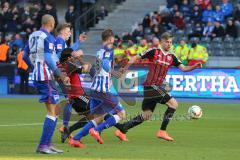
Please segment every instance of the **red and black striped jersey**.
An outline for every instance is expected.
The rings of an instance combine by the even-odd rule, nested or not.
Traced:
[[[149,59],[148,66],[149,64],[149,71],[147,77],[147,78],[144,83],[144,86],[149,86],[154,85],[161,86],[166,76],[168,71],[171,66],[175,66],[178,67],[181,63],[173,53],[168,52],[164,51],[160,48],[152,48],[146,51],[141,54],[140,55],[142,59],[146,59],[145,58]]]
[[[82,73],[82,69],[83,68],[79,67],[73,63],[69,62],[65,62],[67,63],[59,64],[58,67],[60,68],[65,71],[65,72],[70,79],[70,86],[62,86],[61,88],[65,94],[66,94],[69,99],[72,99],[77,98],[83,95],[84,95],[84,90],[82,86],[80,76],[78,75]]]

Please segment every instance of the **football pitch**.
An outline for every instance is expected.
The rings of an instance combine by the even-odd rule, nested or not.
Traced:
[[[160,126],[160,120],[166,108],[164,105],[158,105],[152,120],[144,123],[128,132],[127,136],[130,141],[126,143],[120,142],[114,135],[115,128],[105,130],[102,136],[104,144],[100,145],[93,140],[89,135],[83,139],[86,149],[70,148],[67,143],[63,144],[60,141],[60,136],[59,132],[55,132],[54,139],[54,143],[58,148],[62,149],[66,152],[61,155],[41,155],[34,153],[42,130],[42,123],[46,114],[44,106],[38,103],[36,98],[22,99],[12,98],[14,99],[0,98],[0,159],[35,159],[75,159],[92,160],[109,159],[140,160],[150,159],[169,160],[228,160],[239,159],[240,155],[240,105],[224,103],[219,104],[211,103],[179,103],[179,107],[174,118],[168,128],[168,133],[176,140],[173,142],[169,142],[156,138],[156,133]],[[203,110],[203,117],[198,120],[190,120],[186,118],[186,114],[188,107],[194,105],[199,105]],[[129,117],[134,116],[141,109],[141,104],[139,102],[134,106],[125,106]],[[59,120],[58,128],[61,121]]]

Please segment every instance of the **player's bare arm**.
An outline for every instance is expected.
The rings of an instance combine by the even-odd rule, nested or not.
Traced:
[[[181,63],[178,67],[181,71],[186,72],[188,72],[198,68],[202,68],[202,64],[200,63],[198,63],[192,66],[186,66],[182,64]]]

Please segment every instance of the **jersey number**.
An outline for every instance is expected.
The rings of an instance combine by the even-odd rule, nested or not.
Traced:
[[[37,37],[32,37],[30,40],[29,48],[30,50],[31,55],[32,54],[36,54],[37,53],[38,43],[39,36],[35,36]]]

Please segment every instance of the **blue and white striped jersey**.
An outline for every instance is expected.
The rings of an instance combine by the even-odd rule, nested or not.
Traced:
[[[51,54],[51,58],[55,64],[54,65],[56,64],[56,59],[53,57],[57,57],[55,50],[55,45],[54,47],[55,40],[54,36],[53,36],[48,32],[45,30],[41,28],[41,29],[32,33],[29,38],[28,45],[30,54],[30,58],[33,64],[34,64],[33,75],[33,80],[38,81],[42,81],[51,80],[52,78],[52,71],[46,63],[45,56],[46,53]]]
[[[113,67],[113,50],[111,49],[106,48],[108,47],[104,47],[98,51],[96,57],[96,68],[97,72],[93,80],[91,87],[91,89],[100,92],[110,92],[111,80],[111,70]],[[106,67],[110,69],[105,69]],[[107,62],[107,64],[105,63],[103,62]]]
[[[56,39],[55,44],[56,53],[59,59],[61,56],[61,54],[64,49],[68,47],[65,41],[62,37],[58,36]]]

